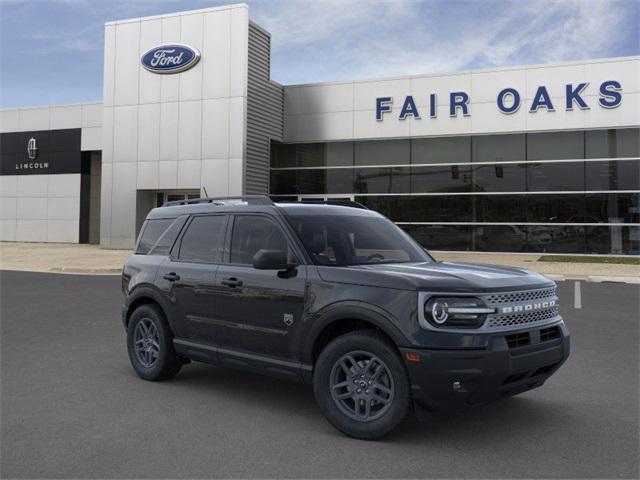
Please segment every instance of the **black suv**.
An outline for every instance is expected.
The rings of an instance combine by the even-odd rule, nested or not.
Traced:
[[[130,360],[137,374],[145,380],[168,379],[192,360],[227,366],[312,383],[318,404],[330,423],[350,437],[376,439],[394,429],[412,408],[421,419],[437,411],[451,411],[511,396],[542,385],[569,356],[569,336],[559,312],[555,283],[543,276],[523,269],[435,261],[428,252],[388,219],[355,203],[336,204],[274,203],[266,197],[240,197],[227,199],[201,199],[169,203],[150,212],[142,228],[135,251],[123,267],[122,286],[125,300],[122,313]]]

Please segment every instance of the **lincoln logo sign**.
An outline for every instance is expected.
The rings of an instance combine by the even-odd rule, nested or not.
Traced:
[[[144,68],[151,72],[161,74],[169,74],[182,72],[189,69],[198,63],[200,56],[200,52],[196,49],[187,45],[179,44],[170,44],[155,47],[147,51],[141,58],[141,62]]]
[[[531,93],[531,100],[525,101],[523,94],[515,88],[507,87],[500,90],[496,95],[496,106],[502,114],[514,114],[523,104],[530,114],[540,111],[554,112],[558,108],[564,108],[567,112],[575,109],[586,110],[591,109],[586,98],[589,85],[588,81],[580,83],[568,83],[562,88],[562,92],[551,91],[544,85],[536,87]],[[438,95],[434,93],[428,93],[422,97],[406,96],[399,107],[398,120],[404,120],[409,117],[416,119],[422,119],[424,115],[429,118],[437,118],[438,112]],[[601,108],[610,109],[620,106],[622,99],[622,86],[620,82],[615,80],[607,80],[595,86],[597,97],[597,103]],[[471,116],[470,101],[470,95],[464,91],[457,91],[448,93],[448,112],[450,117],[465,116]],[[394,106],[393,98],[389,96],[376,98],[376,121],[383,121],[385,113],[389,114],[393,112]],[[554,99],[562,96],[561,100]]]

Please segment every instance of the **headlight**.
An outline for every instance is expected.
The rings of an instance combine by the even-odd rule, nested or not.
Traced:
[[[479,327],[484,323],[487,314],[495,312],[495,309],[486,307],[484,303],[479,299],[474,297],[433,297],[426,302],[424,306],[424,318],[433,326],[439,328],[453,327],[462,328],[475,328]]]

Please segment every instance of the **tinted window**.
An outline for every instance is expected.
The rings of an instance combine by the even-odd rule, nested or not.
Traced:
[[[474,227],[473,238],[473,249],[479,251],[500,251],[523,252],[527,252],[527,234],[526,227],[519,225],[485,225]]]
[[[603,194],[586,194],[586,214],[588,223],[640,223],[640,193],[607,193]]]
[[[283,144],[272,142],[270,152],[271,162],[271,166],[280,168],[287,167],[296,167],[296,145],[288,144]]]
[[[464,225],[402,225],[401,227],[415,239],[419,243],[427,249],[444,250],[469,250],[471,247],[471,233],[472,227]]]
[[[550,253],[583,253],[585,246],[585,228],[581,226],[561,226],[536,225],[527,227],[528,235],[529,251],[533,252]]]
[[[520,195],[477,195],[474,200],[472,221],[481,222],[526,222],[527,200],[532,196]]]
[[[411,162],[413,164],[446,163],[471,162],[471,137],[445,137],[444,138],[412,139]]]
[[[526,160],[526,145],[525,134],[513,134],[511,135],[490,135],[473,137],[473,162],[494,162]]]
[[[416,193],[462,192],[471,191],[472,187],[471,168],[466,166],[454,165],[445,165],[441,166],[411,167],[411,192]]]
[[[636,226],[627,227],[621,226],[613,226],[593,227],[586,227],[587,253],[618,254],[627,254],[640,255],[640,227]]]
[[[205,263],[213,263],[220,262],[221,258],[221,253],[223,248],[225,228],[227,217],[222,215],[214,216],[198,216],[194,217],[187,227],[187,229],[181,240],[179,255],[179,260]]]
[[[147,254],[167,228],[174,222],[174,219],[151,219],[146,221],[138,242],[135,254]]]
[[[479,165],[473,167],[473,178],[474,190],[480,192],[504,192],[515,191],[522,192],[526,191],[526,169],[524,164],[496,164],[492,165]]]
[[[527,221],[534,223],[585,223],[584,200],[584,194],[561,194],[555,195],[537,194],[527,196]]]
[[[598,161],[586,162],[586,190],[636,190],[640,189],[640,161],[632,160],[620,160],[618,161]]]
[[[355,201],[359,202],[371,209],[379,212],[395,222],[465,222],[472,221],[472,196],[468,195],[426,196],[386,196],[378,197],[372,196],[366,197],[356,196]]]
[[[630,157],[636,157],[640,156],[640,129],[611,129],[605,130],[587,131],[585,140],[586,146],[586,158],[607,158]]]
[[[401,193],[410,192],[410,169],[407,167],[396,167],[394,168],[368,168],[355,170],[354,191],[357,193]]]
[[[168,255],[181,229],[188,217],[186,215],[176,219],[160,236],[158,240],[156,241],[149,254],[154,255]]]
[[[316,264],[334,266],[429,261],[429,256],[396,226],[388,220],[377,216],[331,215],[304,216],[299,215],[291,215],[286,217],[303,244],[309,255]]]
[[[550,132],[548,133],[535,133],[527,135],[527,160],[533,160],[573,159],[580,159],[584,158],[584,132]]]
[[[527,173],[528,191],[565,191],[584,190],[585,182],[585,162],[559,162],[557,163],[532,163],[527,166]]]
[[[385,140],[383,141],[364,141],[356,142],[355,147],[355,165],[379,165],[402,164],[410,164],[410,145],[409,140]]]
[[[235,217],[231,245],[230,262],[240,264],[252,264],[254,255],[261,249],[278,250],[288,252],[288,243],[280,227],[267,218],[261,216],[243,215]]]

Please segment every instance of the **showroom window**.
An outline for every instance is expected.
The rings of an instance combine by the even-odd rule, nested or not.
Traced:
[[[518,161],[526,159],[526,138],[525,134],[510,134],[508,135],[493,135],[477,136],[473,137],[472,158],[472,162],[493,162]]]
[[[465,163],[471,161],[471,137],[444,137],[440,138],[411,139],[411,163],[415,165],[420,164],[454,163]]]
[[[580,131],[574,131],[572,132],[557,132],[535,133],[527,134],[527,160],[546,160],[569,159],[584,159],[584,132]]]

